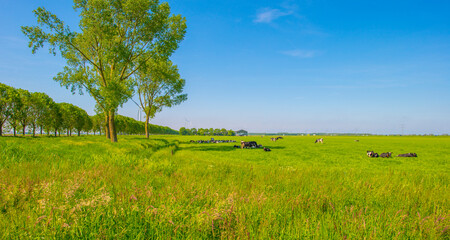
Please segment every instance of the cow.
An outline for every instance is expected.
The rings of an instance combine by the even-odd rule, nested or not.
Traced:
[[[278,137],[275,139],[280,140],[278,139],[283,139],[283,137]]]
[[[379,157],[378,153],[376,153],[373,151],[367,151],[368,158],[369,157],[374,158],[378,158]]]
[[[241,148],[239,146],[235,145],[232,147],[237,148]]]
[[[359,140],[354,140],[355,142],[359,142]]]
[[[272,150],[271,149],[264,147],[264,151],[268,152]]]
[[[270,138],[271,140],[275,142],[276,141],[279,139],[275,138]]]
[[[380,154],[380,157],[383,158],[390,158],[392,154],[391,152],[386,152],[388,153],[384,153]]]
[[[323,138],[318,138],[320,139],[316,139],[315,142],[316,143],[322,143],[323,145]]]
[[[415,153],[408,153],[404,154],[400,154],[396,157],[417,157],[417,154]]]
[[[242,150],[244,148],[257,148],[258,146],[256,142],[254,141],[247,142],[241,141],[241,146]]]

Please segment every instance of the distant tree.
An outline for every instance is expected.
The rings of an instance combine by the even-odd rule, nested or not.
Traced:
[[[73,126],[77,131],[77,135],[79,136],[81,135],[81,131],[85,128],[86,122],[86,121],[90,121],[89,116],[85,110],[78,107],[74,105],[72,105],[72,109],[73,113],[72,115],[74,119],[74,126]]]
[[[204,136],[205,134],[205,129],[201,128],[199,128],[197,132],[199,134],[197,135]]]
[[[83,117],[85,118],[84,120],[83,131],[88,134],[89,134],[89,132],[93,130],[93,125],[92,118],[87,114]]]
[[[2,136],[3,131],[3,127],[5,123],[8,119],[10,115],[11,109],[11,96],[10,98],[11,87],[8,86],[4,84],[0,83],[0,136]]]
[[[179,131],[180,135],[188,135],[189,134],[188,130],[184,127],[181,127]]]
[[[32,107],[32,101],[31,94],[27,90],[19,89],[17,91],[19,95],[21,103],[21,107],[17,109],[17,113],[18,119],[19,122],[22,127],[22,134],[25,135],[26,133],[26,127],[29,125],[31,117],[30,118]]]
[[[228,130],[228,134],[226,135],[230,136],[234,136],[237,134],[232,130]]]
[[[73,32],[55,15],[43,8],[37,8],[34,12],[40,27],[22,27],[22,31],[30,40],[29,45],[34,53],[46,43],[50,44],[50,51],[55,55],[57,47],[67,62],[67,66],[54,78],[63,86],[70,88],[73,92],[85,90],[92,96],[108,117],[111,142],[117,142],[116,129],[114,123],[115,115],[118,108],[132,96],[133,84],[131,77],[137,71],[151,58],[170,56],[184,37],[186,27],[185,19],[178,15],[170,15],[170,8],[168,3],[161,3],[157,0],[130,0],[126,1],[110,0],[74,0],[74,9],[79,10],[81,19],[79,25],[81,33]],[[45,31],[42,27],[46,27],[48,31]]]
[[[198,133],[196,128],[192,128],[191,130],[190,128],[191,135],[197,135]]]
[[[214,129],[214,134],[212,135],[219,136],[221,135],[221,130],[219,129]]]
[[[227,136],[228,135],[228,131],[224,128],[223,127],[220,131],[222,136]]]
[[[21,97],[19,93],[16,89],[12,88],[11,87],[8,91],[9,105],[10,109],[9,114],[7,120],[11,128],[12,127],[13,129],[13,133],[15,137],[17,128],[19,125],[22,114],[22,105],[23,105]]]
[[[53,101],[49,96],[44,93],[31,93],[30,100],[31,105],[29,113],[29,123],[30,125],[33,129],[33,138],[35,135],[36,131],[36,127],[40,125],[41,127],[41,136],[42,134],[42,127],[44,123],[46,115],[49,114],[49,106]]]
[[[214,129],[213,128],[209,128],[208,133],[209,136],[213,136],[214,134]]]

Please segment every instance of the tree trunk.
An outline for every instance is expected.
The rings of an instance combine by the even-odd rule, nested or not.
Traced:
[[[16,127],[13,127],[14,137],[16,137]]]
[[[2,130],[3,124],[0,124],[0,136],[2,136]]]
[[[109,122],[109,118],[108,113],[105,113],[105,134],[107,139],[111,139],[110,134]]]
[[[36,127],[37,126],[33,124],[33,135],[31,136],[35,137]]]
[[[43,133],[43,127],[41,125],[40,130],[40,134],[42,137]]]
[[[55,129],[55,137],[57,137],[57,129]]]
[[[109,113],[109,131],[111,142],[117,142],[117,135],[115,126],[114,117],[115,115],[114,110],[110,110]]]
[[[145,129],[146,138],[148,139],[149,137],[149,128],[148,130],[149,126],[148,128],[149,124],[149,114],[146,114]]]
[[[82,131],[78,130],[78,136],[80,136],[80,132]]]
[[[23,134],[21,135],[25,136],[25,134],[26,126],[24,124],[23,129]]]

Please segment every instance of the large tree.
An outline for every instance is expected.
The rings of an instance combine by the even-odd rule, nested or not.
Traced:
[[[138,92],[140,102],[140,106],[146,115],[145,124],[146,137],[149,138],[149,128],[148,130],[149,119],[154,117],[156,113],[161,111],[165,107],[170,107],[179,104],[187,99],[187,94],[181,94],[185,85],[185,80],[181,78],[176,65],[173,65],[171,61],[158,59],[158,60],[153,59],[148,61],[146,65],[141,68],[136,75],[137,90]]]
[[[39,26],[30,26],[22,27],[22,31],[30,40],[29,45],[34,53],[45,44],[49,44],[51,53],[56,54],[56,48],[60,51],[63,58],[67,60],[67,64],[64,68],[54,79],[74,93],[78,90],[82,94],[84,90],[91,95],[106,114],[109,125],[109,130],[112,142],[117,142],[117,136],[114,121],[115,114],[118,108],[132,96],[134,84],[131,77],[152,58],[168,58],[178,47],[180,41],[184,38],[186,26],[184,18],[179,15],[171,15],[168,3],[161,3],[157,0],[74,0],[74,9],[80,11],[80,32],[73,31],[55,15],[43,8],[39,8],[34,11]]]

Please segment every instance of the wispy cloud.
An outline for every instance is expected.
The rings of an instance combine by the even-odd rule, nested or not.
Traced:
[[[283,10],[271,8],[262,8],[264,9],[260,9],[256,16],[256,17],[254,20],[255,23],[270,23],[279,18],[284,16],[288,16],[294,14],[294,10],[290,9],[285,9]]]
[[[312,58],[318,56],[322,54],[322,52],[314,50],[306,50],[297,49],[293,50],[279,52],[282,54],[293,57],[302,58]]]

